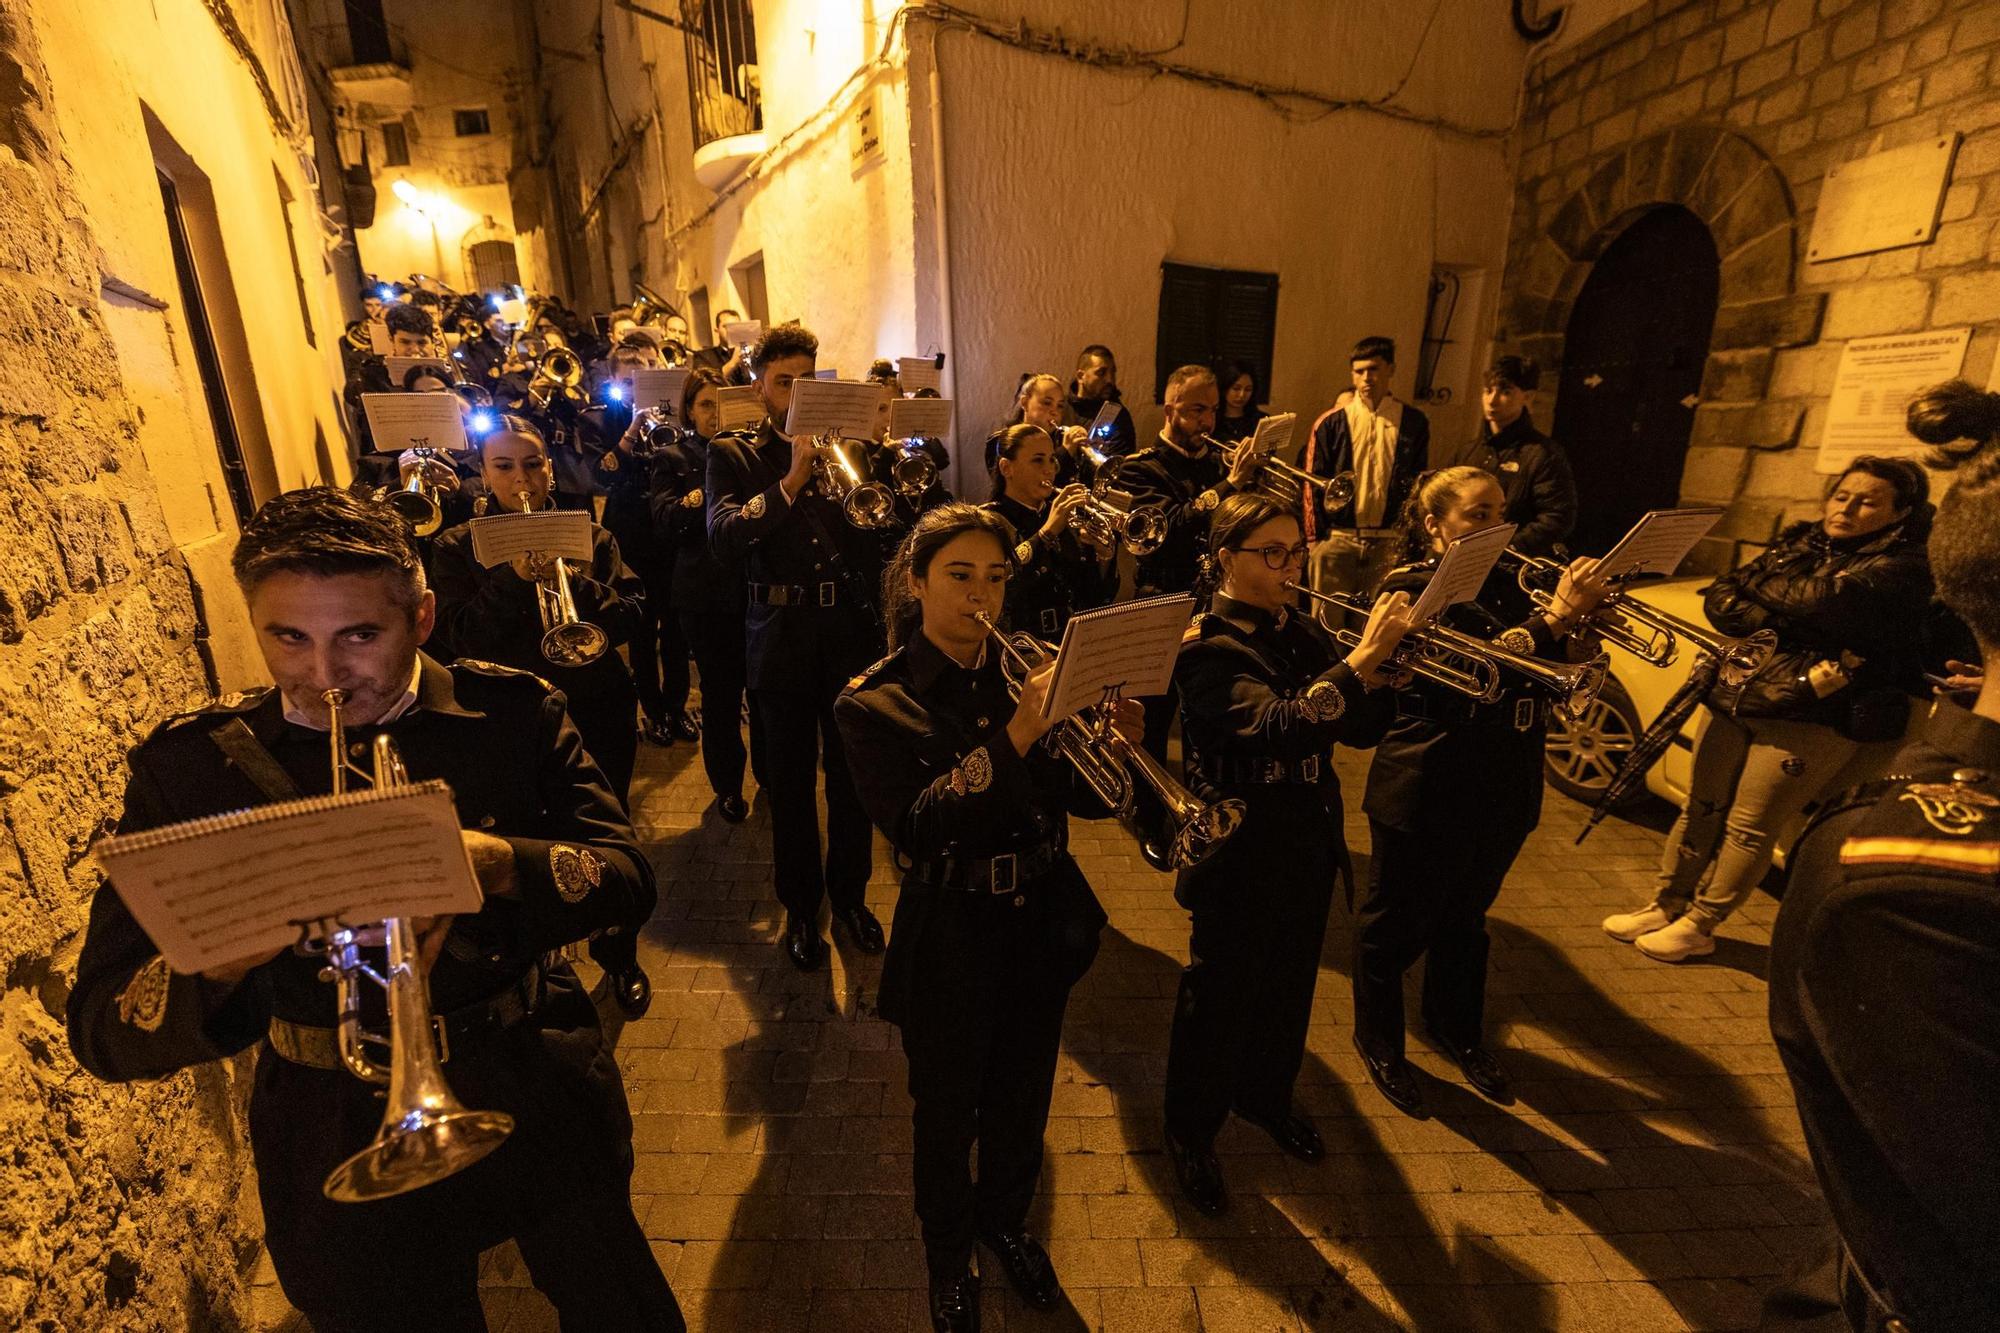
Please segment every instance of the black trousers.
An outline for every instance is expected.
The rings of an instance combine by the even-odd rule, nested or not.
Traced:
[[[603,772],[609,785],[621,804],[629,806],[629,792],[638,742],[632,697],[628,691],[618,690],[569,700],[569,711],[587,750]],[[592,935],[587,946],[590,957],[608,972],[625,972],[637,967],[638,930],[644,925],[643,919],[623,923]]]
[[[1165,1121],[1177,1139],[1192,1145],[1210,1144],[1232,1110],[1262,1123],[1277,1123],[1290,1113],[1293,1087],[1304,1059],[1313,998],[1331,898],[1322,886],[1316,886],[1282,909],[1265,901],[1235,901],[1192,911],[1191,964],[1182,974],[1170,1038],[1165,1099]]]
[[[777,895],[791,916],[816,923],[823,902],[829,897],[837,911],[861,907],[872,868],[872,826],[856,793],[832,709],[841,684],[830,680],[813,692],[752,690],[752,712],[761,719],[772,826],[774,878]],[[827,829],[824,866],[816,794],[816,778],[824,764]]]
[[[1402,975],[1421,957],[1427,956],[1422,991],[1422,1017],[1433,1037],[1460,1048],[1482,1043],[1485,982],[1490,944],[1485,918],[1533,824],[1521,822],[1476,821],[1446,837],[1434,832],[1406,832],[1371,819],[1372,853],[1366,896],[1358,918],[1352,974],[1357,1038],[1373,1056],[1401,1058],[1406,1046]]]
[[[628,654],[641,708],[649,720],[658,721],[685,711],[691,686],[688,645],[679,619],[666,604],[663,588],[658,596],[649,587],[641,627],[628,645]]]
[[[1039,1177],[1068,984],[1038,946],[1041,929],[1006,896],[962,894],[943,902],[925,920],[912,965],[911,1004],[900,1029],[914,1109],[914,1197],[932,1277],[951,1277],[966,1271],[978,1234],[1022,1227]],[[968,1160],[975,1143],[978,1148],[976,1181]]]
[[[320,1333],[480,1332],[487,1328],[477,1296],[480,1250],[512,1237],[517,1243],[535,1284],[556,1306],[564,1332],[680,1333],[686,1324],[630,1204],[631,1121],[618,1071],[586,1001],[576,1006],[573,1024],[562,1031],[539,1026],[543,1016],[453,1052],[445,1068],[454,1090],[469,1107],[507,1111],[517,1122],[506,1142],[485,1159],[453,1176],[389,1199],[363,1204],[331,1202],[320,1185],[333,1166],[373,1138],[383,1105],[376,1090],[345,1072],[296,1066],[265,1049],[258,1060],[249,1118],[269,1250],[284,1293]],[[564,972],[556,977],[575,995],[574,979]]]
[[[681,612],[678,618],[682,636],[692,651],[700,680],[703,717],[701,755],[711,789],[717,796],[742,794],[746,759],[760,786],[765,785],[762,752],[762,721],[754,709],[750,715],[750,743],[746,754],[741,723],[747,673],[745,628],[742,613]]]

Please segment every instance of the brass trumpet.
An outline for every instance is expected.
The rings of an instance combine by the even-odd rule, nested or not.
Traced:
[[[637,428],[635,444],[632,453],[635,458],[648,458],[679,440],[680,431],[667,410],[661,407],[649,407],[641,410],[636,417]]]
[[[325,958],[321,979],[334,983],[338,1010],[337,1045],[344,1066],[359,1079],[387,1086],[387,1106],[378,1132],[368,1145],[335,1168],[322,1185],[327,1198],[343,1202],[370,1202],[426,1186],[472,1165],[500,1146],[515,1124],[507,1113],[470,1110],[457,1101],[444,1077],[436,1048],[428,983],[415,931],[405,919],[392,918],[360,927],[329,919],[316,923],[300,951]],[[406,785],[409,779],[392,737],[378,734],[372,741],[372,772],[365,772],[348,759],[341,711],[348,693],[334,688],[322,694],[328,709],[333,794],[345,794],[350,773],[370,781],[377,789]],[[386,1040],[363,1031],[360,1019],[360,983],[366,978],[386,990],[389,1029]],[[363,948],[385,948],[387,965],[379,972],[362,958]],[[381,1065],[364,1047],[367,1040],[388,1045],[389,1065]]]
[[[1352,501],[1355,494],[1354,472],[1349,471],[1323,477],[1266,454],[1259,461],[1258,470],[1250,486],[1285,508],[1301,508],[1310,487],[1323,489],[1322,504],[1329,509],[1340,509]],[[1247,439],[1233,448],[1222,446],[1211,437],[1203,437],[1219,450],[1227,468],[1233,470],[1244,449],[1251,448],[1251,441]]]
[[[1072,764],[1096,797],[1130,827],[1136,779],[1146,784],[1165,807],[1174,833],[1166,848],[1155,848],[1141,835],[1141,855],[1158,871],[1171,871],[1199,864],[1223,845],[1242,823],[1245,803],[1233,797],[1207,805],[1172,777],[1152,755],[1114,731],[1112,708],[1102,705],[1059,722],[1045,738],[1052,751]],[[983,613],[977,617],[988,630],[1003,655],[1011,696],[1018,701],[1026,677],[1055,657],[1055,647],[1024,633],[1005,634]]]
[[[1156,552],[1166,539],[1168,529],[1164,513],[1157,506],[1143,506],[1127,509],[1112,500],[1107,489],[1093,487],[1087,499],[1071,512],[1069,523],[1086,541],[1101,547],[1120,545],[1137,558]]]
[[[1608,672],[1609,658],[1602,653],[1583,663],[1561,665],[1523,654],[1436,623],[1409,629],[1387,663],[1484,703],[1498,702],[1504,690],[1503,668],[1525,676],[1549,692],[1558,708],[1572,719],[1586,712],[1602,688]],[[1366,619],[1373,603],[1347,594],[1322,592],[1290,581],[1283,586],[1339,611]],[[1332,631],[1335,642],[1343,648],[1354,648],[1361,640],[1360,632],[1344,627]]]
[[[890,465],[891,479],[897,492],[912,502],[917,501],[936,484],[938,472],[935,460],[919,436],[893,442],[893,457]]]
[[[534,581],[539,615],[544,631],[540,646],[544,658],[553,665],[576,667],[586,665],[603,656],[610,646],[609,636],[602,628],[581,619],[576,607],[565,560],[558,556],[548,562],[548,572]],[[530,495],[525,489],[517,493],[520,511],[529,513]]]
[[[1756,674],[1776,647],[1776,635],[1766,629],[1741,638],[1726,636],[1677,617],[1622,590],[1611,593],[1578,624],[1651,665],[1665,668],[1677,659],[1681,639],[1694,643],[1700,651],[1716,658],[1725,678],[1736,684]],[[1560,579],[1565,567],[1555,560],[1524,554],[1510,549],[1502,553],[1501,561],[1514,565],[1517,582],[1539,611],[1551,610],[1554,582]]]
[[[385,497],[387,503],[412,524],[414,535],[425,537],[435,534],[443,524],[443,498],[460,491],[461,483],[457,472],[444,451],[425,445],[419,445],[405,451],[398,459],[399,486]]]
[[[539,410],[546,410],[551,399],[559,394],[565,397],[574,397],[584,377],[584,367],[576,354],[565,347],[557,346],[549,349],[536,360],[526,393],[526,400]]]
[[[823,497],[840,505],[848,522],[859,528],[875,530],[887,527],[894,521],[894,501],[888,489],[869,479],[869,474],[857,461],[850,443],[830,433],[815,438],[814,483]]]

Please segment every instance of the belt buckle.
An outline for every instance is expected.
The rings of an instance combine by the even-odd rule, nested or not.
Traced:
[[[1312,754],[1301,761],[1298,767],[1298,776],[1301,781],[1309,783],[1319,781],[1321,758],[1318,754]]]
[[[1016,855],[1010,852],[999,854],[992,858],[989,885],[989,892],[994,895],[1010,894],[1015,891],[1018,877]]]
[[[1057,627],[1058,612],[1055,608],[1050,607],[1041,609],[1040,616],[1040,629],[1045,634],[1055,634]]]
[[[830,608],[836,604],[837,584],[833,581],[823,581],[817,585],[818,589],[818,606],[822,608]]]
[[[1525,696],[1516,700],[1512,727],[1517,731],[1525,732],[1533,729],[1536,721],[1537,701],[1533,696]]]

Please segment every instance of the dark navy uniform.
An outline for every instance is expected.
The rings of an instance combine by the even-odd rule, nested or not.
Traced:
[[[703,708],[702,758],[711,789],[719,796],[741,796],[746,760],[741,720],[747,667],[745,627],[746,589],[741,563],[726,563],[714,554],[707,534],[705,489],[710,442],[688,429],[653,459],[649,506],[657,539],[666,548],[671,562],[670,597],[683,637],[691,649],[700,677]],[[761,722],[753,712],[750,721],[752,765],[762,785]]]
[[[1168,1059],[1165,1117],[1170,1131],[1185,1145],[1207,1146],[1232,1109],[1262,1125],[1276,1125],[1290,1116],[1292,1089],[1304,1055],[1311,1005],[1335,881],[1348,872],[1341,794],[1331,757],[1336,742],[1363,749],[1377,743],[1394,717],[1394,692],[1366,689],[1326,634],[1309,616],[1292,610],[1279,617],[1219,595],[1212,610],[1193,623],[1175,666],[1190,788],[1206,802],[1233,797],[1245,802],[1245,821],[1217,853],[1178,874],[1176,897],[1192,914],[1191,966],[1182,975]]]
[[[416,704],[388,726],[413,779],[449,781],[462,825],[506,839],[514,848],[519,893],[455,918],[428,984],[450,1048],[442,1070],[466,1106],[511,1114],[515,1130],[493,1155],[444,1181],[377,1203],[333,1203],[320,1192],[327,1173],[371,1140],[384,1113],[381,1091],[340,1068],[334,1044],[335,995],[317,960],[286,951],[233,984],[173,973],[109,884],[97,892],[67,1014],[76,1057],[97,1077],[119,1081],[154,1078],[259,1047],[248,1119],[269,1250],[285,1293],[321,1330],[483,1328],[476,1288],[480,1251],[511,1236],[567,1326],[632,1330],[681,1329],[680,1315],[630,1206],[631,1121],[619,1073],[572,972],[544,956],[606,925],[652,909],[655,879],[620,807],[566,716],[561,695],[529,675],[467,661],[448,667],[420,656]],[[120,833],[329,790],[328,734],[285,721],[281,696],[264,689],[167,722],[133,752]],[[363,755],[376,727],[350,727],[348,740]]]
[[[1807,833],[1791,859],[1785,893],[1772,935],[1769,995],[1772,1030],[1791,1081],[1811,1158],[1844,1247],[1837,1302],[1856,1330],[2000,1329],[2000,1177],[1990,1168],[2000,1154],[2000,724],[1940,701],[1916,740],[1889,765],[1893,777],[1853,793]]]
[[[1421,678],[1397,693],[1398,716],[1371,763],[1364,795],[1372,842],[1369,882],[1357,927],[1353,973],[1357,1042],[1376,1058],[1401,1060],[1404,1050],[1403,973],[1424,955],[1423,1016],[1430,1033],[1455,1052],[1482,1045],[1485,980],[1489,943],[1484,917],[1527,836],[1540,821],[1546,692],[1518,673],[1502,670],[1505,691],[1498,702],[1485,704]],[[1446,626],[1527,655],[1561,659],[1562,649],[1539,614],[1512,629],[1489,608],[1514,584],[1511,576],[1496,571],[1476,600],[1448,608],[1440,619]],[[1419,596],[1437,564],[1434,560],[1392,571],[1382,590]]]
[[[1187,592],[1193,588],[1199,569],[1199,558],[1206,548],[1210,520],[1215,507],[1235,489],[1226,481],[1228,469],[1220,452],[1204,442],[1186,452],[1157,439],[1127,458],[1118,466],[1117,487],[1134,495],[1134,507],[1153,505],[1160,508],[1167,523],[1167,537],[1156,552],[1137,560],[1136,585],[1140,595]]]
[[[1054,499],[1037,512],[1004,494],[984,506],[1004,518],[1016,533],[1015,569],[1008,582],[1002,620],[1009,629],[1027,633],[1052,643],[1059,642],[1068,621],[1073,614],[1109,603],[1115,597],[1117,582],[1116,563],[1101,559],[1069,528],[1049,538],[1040,534]]]
[[[682,634],[672,597],[674,550],[665,534],[655,529],[650,501],[655,458],[624,452],[617,445],[634,418],[630,404],[614,403],[586,407],[580,418],[583,430],[597,440],[596,469],[605,499],[601,522],[617,541],[619,553],[646,589],[641,625],[627,645],[640,707],[650,723],[665,724],[685,714],[691,686],[688,645]]]
[[[917,631],[908,645],[854,679],[835,707],[864,806],[908,866],[898,898],[882,978],[878,1012],[900,1028],[915,1108],[915,1198],[933,1278],[948,1279],[966,1271],[975,1237],[1020,1229],[1035,1192],[1067,992],[1093,961],[1105,915],[1067,849],[1067,814],[1100,817],[1110,812],[1091,796],[1070,765],[1038,745],[1021,757],[1004,731],[1015,710],[996,649],[973,669],[962,668]],[[967,1166],[974,1140],[979,1147],[976,1184]]]
[[[772,818],[774,871],[778,896],[795,921],[816,924],[823,899],[830,897],[836,912],[862,908],[873,857],[868,817],[855,795],[832,706],[844,683],[879,655],[884,638],[877,605],[885,559],[884,534],[857,528],[811,483],[789,501],[778,483],[791,466],[792,443],[767,421],[754,435],[725,431],[709,446],[707,524],[711,545],[720,560],[744,567],[747,578],[747,685],[762,720]],[[816,760],[823,761],[828,812],[826,859],[822,870],[815,786]]]

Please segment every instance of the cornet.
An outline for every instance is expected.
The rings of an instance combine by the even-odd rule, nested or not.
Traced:
[[[585,375],[581,360],[566,347],[557,346],[549,349],[536,360],[526,393],[526,400],[539,410],[546,410],[551,398],[559,394],[566,398],[574,398]]]
[[[893,457],[890,467],[892,481],[897,492],[912,502],[919,500],[937,481],[938,471],[935,460],[919,437],[911,437],[893,443]]]
[[[867,471],[858,464],[850,443],[830,433],[815,438],[814,483],[823,497],[840,505],[848,522],[857,527],[870,530],[888,527],[894,520],[894,501],[888,489],[870,480]]]
[[[1562,713],[1575,719],[1587,711],[1604,684],[1610,663],[1604,653],[1580,664],[1559,664],[1522,654],[1434,622],[1408,630],[1387,663],[1390,668],[1406,670],[1483,703],[1498,702],[1504,690],[1503,668],[1525,676],[1548,691]],[[1373,603],[1347,594],[1321,592],[1290,581],[1283,586],[1323,604],[1366,620]],[[1333,638],[1340,647],[1352,649],[1362,641],[1359,631],[1343,627],[1333,631]]]
[[[635,443],[632,452],[637,459],[650,457],[676,442],[680,437],[680,430],[666,409],[661,407],[649,407],[641,410],[636,417]]]
[[[1169,871],[1196,865],[1218,850],[1241,825],[1245,804],[1234,797],[1206,805],[1173,778],[1153,756],[1115,731],[1113,709],[1101,705],[1061,721],[1046,737],[1052,751],[1072,764],[1095,796],[1129,826],[1135,792],[1134,775],[1151,789],[1165,807],[1174,834],[1166,847],[1156,848],[1140,836],[1142,856],[1157,870]],[[1056,656],[1053,646],[1026,634],[1003,634],[985,614],[978,616],[1002,652],[1011,697],[1018,702],[1026,677]]]
[[[1260,460],[1251,487],[1285,508],[1300,508],[1310,486],[1323,489],[1322,502],[1326,509],[1340,509],[1352,501],[1355,494],[1355,480],[1352,471],[1339,473],[1331,477],[1323,477],[1266,454]],[[1219,450],[1227,468],[1233,470],[1242,450],[1252,447],[1248,439],[1233,448],[1223,447],[1211,437],[1204,437]]]
[[[443,1075],[436,1048],[427,979],[414,929],[406,919],[391,918],[357,927],[330,918],[314,924],[300,951],[325,958],[321,979],[334,983],[338,1013],[337,1044],[344,1066],[359,1079],[387,1086],[387,1106],[375,1139],[332,1171],[322,1186],[327,1198],[343,1202],[370,1202],[420,1188],[469,1167],[500,1146],[515,1124],[505,1113],[469,1110],[457,1101]],[[391,737],[379,734],[372,740],[372,772],[365,772],[348,760],[342,710],[347,692],[333,688],[322,695],[328,709],[333,794],[345,794],[350,773],[371,781],[377,789],[406,785],[409,778]],[[360,1020],[360,983],[364,978],[382,986],[387,996],[389,1065],[383,1067],[364,1048],[365,1041],[382,1039],[363,1031]],[[362,958],[363,948],[386,949],[386,967],[379,973]]]
[[[548,562],[548,573],[534,580],[539,614],[544,631],[540,646],[543,657],[553,665],[576,667],[586,665],[600,658],[610,647],[609,635],[601,628],[581,619],[576,607],[565,560],[558,556]],[[521,512],[529,512],[531,495],[524,489],[517,494]]]
[[[1085,540],[1099,547],[1119,545],[1136,557],[1144,557],[1158,550],[1167,537],[1168,526],[1163,512],[1157,506],[1141,506],[1128,510],[1111,500],[1105,489],[1095,487],[1085,500],[1070,512],[1069,523]]]
[[[1775,633],[1766,629],[1738,639],[1700,627],[1644,602],[1624,591],[1613,591],[1579,622],[1579,628],[1588,628],[1607,641],[1653,666],[1667,667],[1677,659],[1681,638],[1694,643],[1702,652],[1717,659],[1724,678],[1736,684],[1757,674],[1777,646]],[[1518,584],[1539,611],[1550,612],[1554,600],[1553,589],[1565,566],[1548,558],[1525,555],[1510,549],[1502,553],[1501,560],[1514,565]]]
[[[443,450],[420,445],[403,452],[398,458],[399,486],[385,497],[388,504],[411,523],[414,534],[424,538],[435,534],[442,525],[444,498],[460,491],[461,483],[456,470]]]

